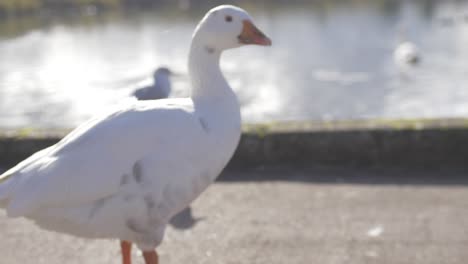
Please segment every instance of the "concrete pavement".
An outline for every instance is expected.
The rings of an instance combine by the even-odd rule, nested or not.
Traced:
[[[164,243],[159,249],[162,264],[171,263],[211,263],[307,264],[372,263],[387,264],[468,264],[468,174],[464,171],[434,171],[395,169],[341,169],[331,168],[313,169],[267,168],[258,170],[229,171],[192,205],[192,214],[203,219],[186,229],[169,228]],[[9,220],[1,213],[0,218],[0,263],[120,263],[117,241],[91,241],[40,230],[27,220]],[[142,263],[141,258],[134,252],[135,263]]]

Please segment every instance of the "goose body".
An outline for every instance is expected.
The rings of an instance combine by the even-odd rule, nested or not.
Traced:
[[[123,264],[130,264],[130,246],[133,242],[141,249],[147,264],[159,263],[155,249],[162,241],[166,226],[171,217],[183,209],[211,184],[230,159],[239,141],[241,130],[240,110],[237,98],[220,71],[219,62],[222,51],[248,44],[271,45],[270,40],[254,26],[251,17],[242,9],[231,6],[220,6],[209,11],[196,28],[192,38],[188,64],[192,88],[192,98],[167,99],[148,101],[138,101],[94,118],[78,127],[58,143],[35,154],[1,175],[0,200],[9,217],[27,217],[43,228],[89,238],[111,238],[121,240]]]
[[[185,207],[194,199],[214,180],[231,156],[237,144],[240,134],[240,116],[235,106],[235,97],[227,98],[224,103],[232,107],[225,112],[214,115],[196,109],[192,100],[160,100],[155,104],[138,103],[127,108],[115,111],[84,124],[57,144],[32,157],[5,174],[12,174],[0,187],[2,195],[9,191],[7,211],[9,216],[25,216],[34,220],[40,227],[84,237],[97,238],[111,238],[115,237],[134,242],[142,249],[155,248],[162,238],[163,229],[170,218]],[[228,117],[230,124],[223,124],[216,115]],[[160,224],[162,229],[152,227]],[[208,155],[200,155],[201,151]]]

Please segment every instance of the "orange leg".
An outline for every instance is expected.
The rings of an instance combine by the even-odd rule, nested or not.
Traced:
[[[131,264],[131,249],[132,245],[131,242],[125,241],[121,241],[120,244],[121,245],[122,261],[123,264]]]
[[[156,251],[155,250],[153,251],[147,251],[143,252],[143,255],[145,260],[145,264],[157,264],[159,263],[158,259],[158,255]]]

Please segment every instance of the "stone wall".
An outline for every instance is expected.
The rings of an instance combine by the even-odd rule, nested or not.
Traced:
[[[243,134],[238,148],[230,164],[231,167],[254,167],[268,165],[333,166],[412,166],[433,168],[444,167],[459,167],[468,168],[468,119],[432,119],[430,120],[375,120],[320,122],[289,122],[265,124],[245,125]],[[0,164],[7,166],[13,165],[37,151],[55,143],[66,134],[66,130],[60,131],[23,130],[13,130],[0,132]]]

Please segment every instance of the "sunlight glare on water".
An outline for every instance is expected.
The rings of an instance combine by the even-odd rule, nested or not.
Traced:
[[[240,99],[244,122],[258,122],[276,120],[319,120],[375,118],[461,117],[468,115],[468,19],[462,19],[468,12],[467,1],[388,1],[351,2],[329,1],[298,4],[252,4],[246,7],[254,18],[256,23],[273,41],[273,47],[247,47],[226,52],[221,63],[224,73]],[[182,10],[174,8],[169,10],[152,10],[96,16],[90,21],[58,19],[52,23],[39,23],[14,35],[4,33],[0,24],[0,127],[73,127],[95,114],[131,99],[129,95],[135,88],[152,82],[152,72],[159,66],[164,65],[185,76],[173,78],[174,97],[190,95],[186,64],[192,31],[206,9]],[[402,69],[393,61],[393,51],[401,38],[414,42],[421,51],[422,59],[419,65]]]

